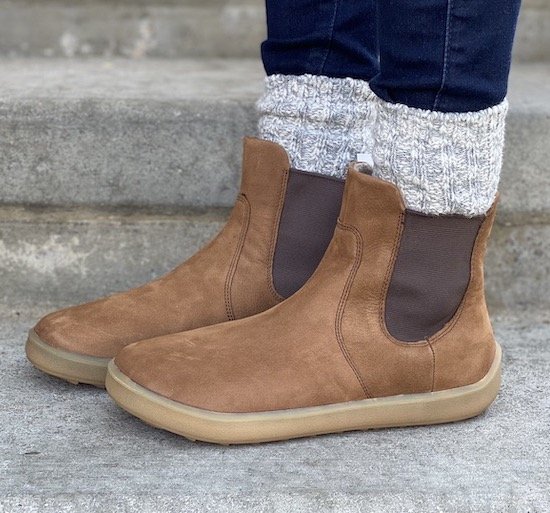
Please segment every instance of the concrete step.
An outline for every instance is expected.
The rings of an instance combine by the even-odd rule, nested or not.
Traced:
[[[167,212],[103,211],[78,209],[64,210],[15,207],[2,207],[0,214],[0,302],[15,304],[27,304],[38,301],[71,304],[82,302],[143,283],[171,269],[191,255],[218,231],[227,216],[227,210],[221,209],[198,212]],[[550,309],[550,259],[550,224],[513,224],[499,219],[494,230],[486,265],[488,302],[493,311],[517,309]]]
[[[104,60],[73,61],[39,60],[0,61],[0,169],[4,178],[0,192],[0,204],[23,204],[164,207],[229,207],[237,191],[240,170],[241,136],[255,132],[256,116],[253,104],[261,91],[263,71],[257,60],[211,60],[150,61]],[[503,199],[501,209],[508,215],[550,215],[550,174],[547,169],[550,158],[550,64],[515,65],[511,79],[510,94],[511,108],[502,182]]]
[[[214,57],[251,57],[259,55],[259,45],[265,36],[265,21],[264,2],[259,0],[141,0],[134,2],[123,0],[5,0],[2,4],[2,15],[0,19],[0,55],[17,57],[28,56],[63,57],[88,56],[121,56],[134,58],[151,57],[174,58],[203,56]],[[517,60],[548,60],[550,56],[550,0],[529,0],[523,3],[514,53]]]
[[[486,414],[464,422],[438,426],[380,430],[334,435],[266,445],[222,448],[188,441],[146,425],[118,408],[103,391],[90,387],[69,385],[36,371],[25,359],[23,345],[28,328],[47,310],[40,304],[22,310],[0,307],[0,398],[1,452],[0,511],[27,513],[102,513],[106,511],[150,513],[211,512],[223,513],[354,512],[376,513],[429,512],[462,513],[544,513],[550,502],[548,463],[550,459],[548,391],[550,368],[550,325],[542,320],[495,318],[496,336],[504,348],[503,385],[498,398]]]

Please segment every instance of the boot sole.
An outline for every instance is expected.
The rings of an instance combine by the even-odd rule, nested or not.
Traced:
[[[73,384],[77,384],[81,383],[93,385],[100,388],[104,388],[108,364],[111,358],[103,358],[79,354],[53,347],[41,340],[34,330],[30,330],[25,348],[27,357],[34,366],[40,370],[52,376],[60,378]]]
[[[465,386],[442,391],[368,399],[323,406],[255,413],[220,413],[188,406],[168,399],[149,390],[134,382],[119,370],[113,360],[109,364],[106,383],[107,392],[119,406],[150,425],[167,430],[190,439],[226,445],[266,442],[348,431],[436,424],[458,421],[477,416],[489,407],[497,395],[501,380],[501,347],[497,344],[494,361],[488,373],[478,382]]]

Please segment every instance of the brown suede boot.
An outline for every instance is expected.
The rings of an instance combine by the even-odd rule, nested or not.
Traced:
[[[495,209],[480,218],[430,217],[405,210],[398,188],[379,179],[350,170],[337,229],[322,262],[306,285],[293,296],[266,312],[245,319],[133,344],[122,350],[110,365],[106,386],[113,399],[126,410],[149,423],[192,439],[228,444],[269,441],[351,430],[448,422],[475,416],[489,407],[499,390],[501,353],[493,335],[484,297],[483,260]]]
[[[307,281],[320,261],[332,237],[341,203],[344,184],[342,180],[290,169],[286,152],[278,144],[250,138],[245,139],[241,190],[227,224],[214,240],[190,259],[168,274],[144,286],[90,303],[52,313],[41,320],[30,333],[26,348],[28,357],[35,366],[48,373],[74,383],[81,382],[103,387],[108,363],[124,346],[133,342],[245,317],[267,310],[295,292]]]

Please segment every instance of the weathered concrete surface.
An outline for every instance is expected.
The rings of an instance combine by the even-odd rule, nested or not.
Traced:
[[[486,290],[488,303],[494,310],[505,309],[511,310],[525,308],[550,309],[550,260],[548,256],[550,252],[550,224],[516,225],[507,225],[497,220],[490,241],[485,265],[486,271]]]
[[[550,64],[543,65],[515,65],[511,74],[509,90],[510,112],[508,118],[506,143],[500,187],[502,198],[500,210],[508,214],[521,213],[539,215],[550,211]]]
[[[513,54],[516,60],[523,61],[550,61],[550,0],[535,0],[531,2],[524,2],[520,14],[515,40]]]
[[[82,56],[120,56],[134,58],[152,57],[175,58],[199,56],[218,57],[253,57],[259,55],[259,45],[266,33],[264,1],[260,0],[140,0],[133,2],[125,0],[3,0],[0,21],[0,55],[11,56],[75,57]],[[550,55],[550,0],[545,0],[523,1],[514,50],[515,60],[548,60]]]
[[[256,61],[234,63],[230,61],[200,62],[81,62],[77,63],[32,61],[15,63],[8,62],[0,79],[0,165],[3,181],[0,191],[0,203],[140,205],[227,205],[233,201],[240,173],[241,137],[256,130],[253,102],[260,85],[260,69]]]
[[[140,214],[128,212],[66,211],[53,211],[28,210],[21,208],[0,208],[0,302],[29,304],[38,301],[55,301],[68,303],[77,303],[120,290],[124,290],[148,281],[171,269],[191,255],[217,233],[227,215],[226,210],[191,214]]]
[[[230,206],[238,186],[242,135],[255,133],[254,101],[260,93],[263,73],[258,61],[97,61],[30,61],[2,61],[0,79],[0,170],[3,180],[0,190],[0,203],[41,204],[55,205]],[[509,213],[549,213],[550,177],[547,166],[550,161],[550,65],[516,65],[512,78],[510,95],[512,107],[509,121],[508,140],[502,184],[503,198],[500,210]]]
[[[49,513],[128,512],[237,512],[242,511],[279,513],[296,512],[338,512],[547,513],[550,502],[550,404],[547,385],[550,374],[550,324],[542,318],[517,320],[505,318],[496,321],[496,333],[504,348],[504,385],[495,405],[482,417],[451,425],[387,430],[331,436],[265,445],[226,448],[193,443],[147,426],[116,407],[102,391],[86,387],[75,387],[41,374],[27,363],[22,350],[26,330],[44,310],[39,306],[20,312],[4,308],[0,310],[0,426],[0,511]]]
[[[265,15],[262,2],[247,0],[187,0],[183,1],[161,0],[131,2],[116,0],[55,1],[47,0],[3,0],[0,21],[0,54],[5,56],[76,57],[100,56],[104,57],[119,56],[137,59],[147,57],[173,58],[190,57],[259,57],[259,44],[265,37]]]

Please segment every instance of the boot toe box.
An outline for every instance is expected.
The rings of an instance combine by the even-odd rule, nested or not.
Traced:
[[[212,412],[227,413],[250,413],[328,404],[340,400],[354,400],[357,387],[352,387],[353,396],[344,389],[350,374],[348,368],[334,373],[331,381],[327,381],[324,362],[328,357],[302,349],[300,344],[292,344],[288,351],[277,349],[278,343],[269,344],[269,338],[274,332],[269,326],[266,331],[263,320],[267,314],[257,316],[139,342],[127,346],[117,355],[114,362],[119,371],[136,384],[158,395],[184,405]]]
[[[216,405],[202,401],[197,389],[201,388],[208,396],[212,383],[204,382],[205,375],[199,371],[201,359],[193,357],[192,344],[181,334],[160,337],[133,343],[122,349],[115,358],[114,362],[119,371],[140,386],[161,396],[189,406],[210,409],[215,409]]]
[[[41,341],[52,347],[73,353],[105,358],[115,357],[116,352],[114,336],[108,331],[108,326],[100,328],[90,321],[94,317],[86,315],[87,305],[69,308],[51,313],[42,318],[34,327],[34,331]]]
[[[135,383],[156,394],[184,405],[214,412],[227,413],[237,413],[264,409],[262,399],[267,395],[259,388],[252,385],[255,380],[253,371],[249,373],[238,364],[239,359],[230,354],[228,344],[222,344],[217,330],[207,327],[188,332],[146,340],[131,344],[118,353],[114,362],[119,371]]]

